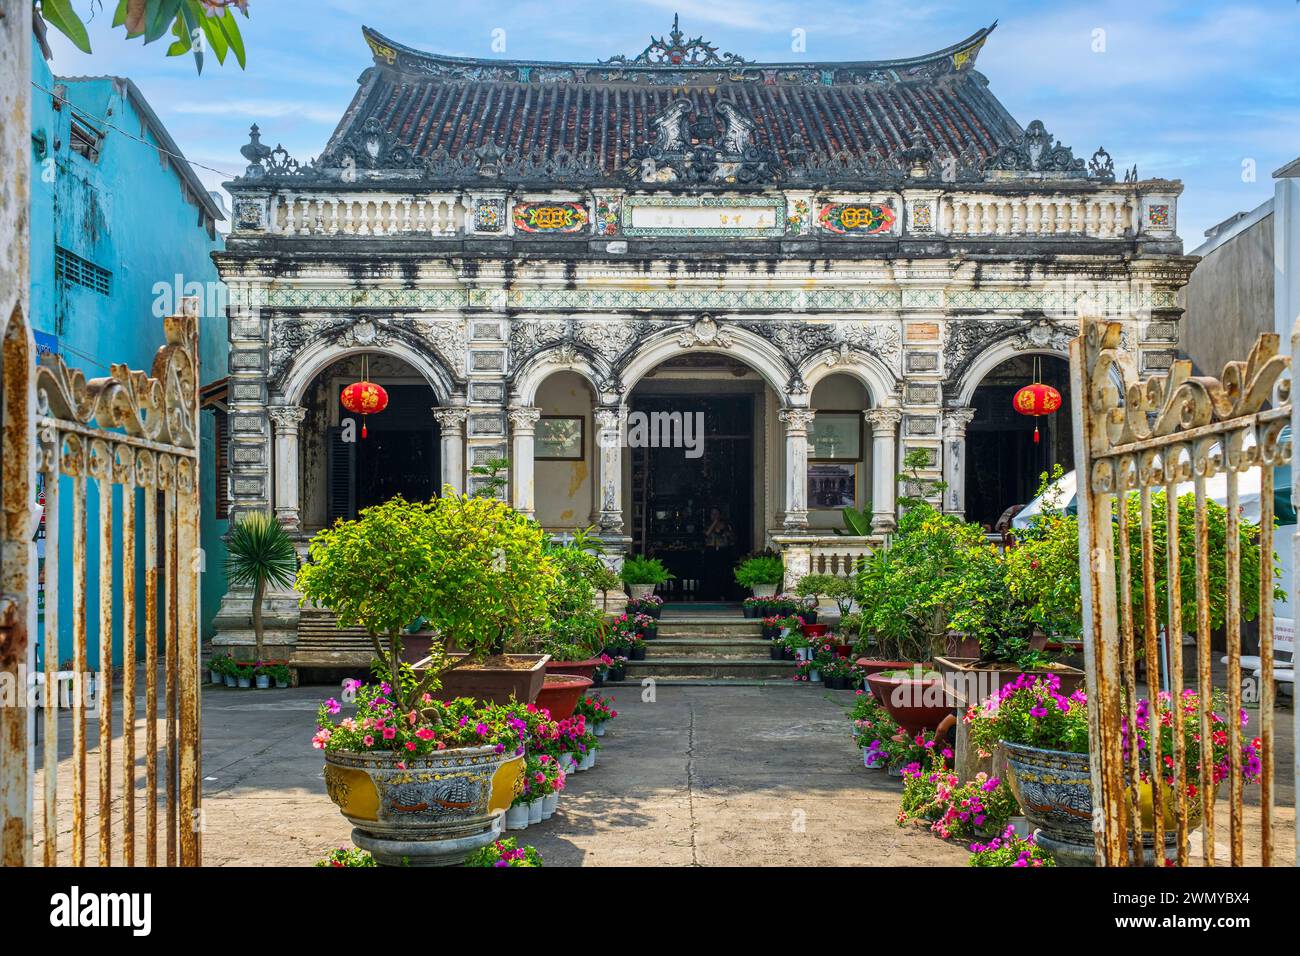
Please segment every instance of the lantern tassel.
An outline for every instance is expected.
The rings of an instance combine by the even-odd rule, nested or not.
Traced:
[[[363,423],[361,432],[361,436],[363,440],[367,438],[366,416],[363,415]],[[1037,432],[1035,435],[1035,441],[1037,441]]]
[[[1036,422],[1033,437],[1034,444],[1038,444],[1040,442],[1040,438],[1039,429]],[[363,438],[364,436],[364,425],[363,427]]]

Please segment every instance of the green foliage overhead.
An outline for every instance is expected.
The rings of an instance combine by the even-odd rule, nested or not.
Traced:
[[[206,50],[211,50],[222,65],[232,53],[242,70],[246,66],[245,50],[241,33],[233,12],[236,8],[247,18],[247,0],[118,0],[112,26],[125,28],[127,38],[143,37],[143,42],[148,45],[170,32],[174,39],[167,51],[168,57],[192,53],[198,70],[201,74]],[[75,9],[72,0],[33,0],[33,12],[50,26],[62,33],[84,53],[92,53],[85,22]]]

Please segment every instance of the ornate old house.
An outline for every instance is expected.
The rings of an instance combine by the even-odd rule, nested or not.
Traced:
[[[974,63],[992,28],[930,55],[869,62],[755,63],[683,34],[675,27],[638,54],[589,64],[455,58],[418,51],[365,29],[374,61],[322,155],[302,164],[250,134],[247,173],[230,184],[236,220],[225,251],[215,256],[230,293],[230,495],[235,512],[269,508],[301,536],[395,493],[422,497],[485,480],[471,469],[506,457],[511,502],[556,532],[595,525],[613,553],[657,553],[674,568],[676,598],[727,596],[699,560],[706,527],[722,518],[728,554],[779,548],[793,576],[874,545],[895,523],[897,474],[908,451],[925,453],[921,477],[946,478],[943,507],[992,524],[1007,505],[1028,500],[1041,470],[1073,460],[1069,410],[1036,422],[1013,413],[1010,394],[1036,378],[1068,392],[1064,358],[1081,304],[1128,323],[1126,342],[1147,372],[1166,367],[1178,342],[1177,294],[1193,266],[1176,234],[1178,181],[1119,176],[1105,151],[1077,157],[1036,120],[1023,127],[998,103]],[[391,403],[355,441],[338,392],[364,375],[387,388]],[[870,509],[872,535],[846,535],[843,506]],[[246,602],[231,594],[223,615],[231,634],[246,627]],[[289,642],[298,613],[287,595],[275,617]]]

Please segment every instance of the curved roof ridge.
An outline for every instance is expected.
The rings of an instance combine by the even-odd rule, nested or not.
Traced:
[[[651,61],[643,59],[649,51],[665,41],[655,38],[640,56],[633,58],[617,56],[607,60],[590,62],[462,57],[424,51],[400,43],[367,26],[362,27],[363,36],[372,51],[377,66],[405,72],[426,73],[441,67],[500,70],[564,70],[568,69],[609,70],[624,72],[659,72],[664,71],[715,72],[719,70],[762,70],[793,71],[826,70],[877,73],[912,69],[931,64],[947,64],[952,71],[971,70],[982,45],[998,24],[996,20],[990,25],[980,29],[966,38],[937,51],[916,56],[865,61],[815,61],[759,62],[745,60],[733,54],[715,55],[705,61],[695,62]],[[703,42],[701,38],[692,38],[683,47]]]

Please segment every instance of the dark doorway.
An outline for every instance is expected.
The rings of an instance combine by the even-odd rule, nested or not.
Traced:
[[[632,427],[629,432],[632,475],[633,551],[661,558],[676,577],[659,591],[670,601],[734,601],[744,596],[731,575],[737,560],[752,549],[753,535],[754,404],[752,395],[649,394],[633,396],[631,413],[643,413],[652,424],[657,415],[703,415],[702,455],[690,457],[682,447],[635,447]],[[706,529],[711,527],[714,508],[729,529],[723,537],[715,534],[706,546]]]
[[[966,519],[992,528],[1009,506],[1027,504],[1035,495],[1042,475],[1058,463],[1067,472],[1073,469],[1073,442],[1067,362],[1052,356],[1023,356],[1008,360],[989,373],[973,395],[975,415],[967,430]],[[1019,414],[1013,408],[1014,393],[1035,379],[1034,360],[1039,362],[1039,380],[1059,390],[1063,400],[1061,411],[1036,418]],[[1036,444],[1032,438],[1036,423],[1041,436]]]
[[[343,427],[331,428],[329,439],[329,496],[328,519],[354,518],[361,509],[387,501],[398,494],[411,501],[430,500],[440,487],[440,432],[431,415],[431,393],[427,386],[407,384],[384,385],[390,397],[386,411],[366,418],[367,438],[361,439],[361,421],[355,421],[354,442],[343,441]],[[340,422],[354,416],[340,406]]]

